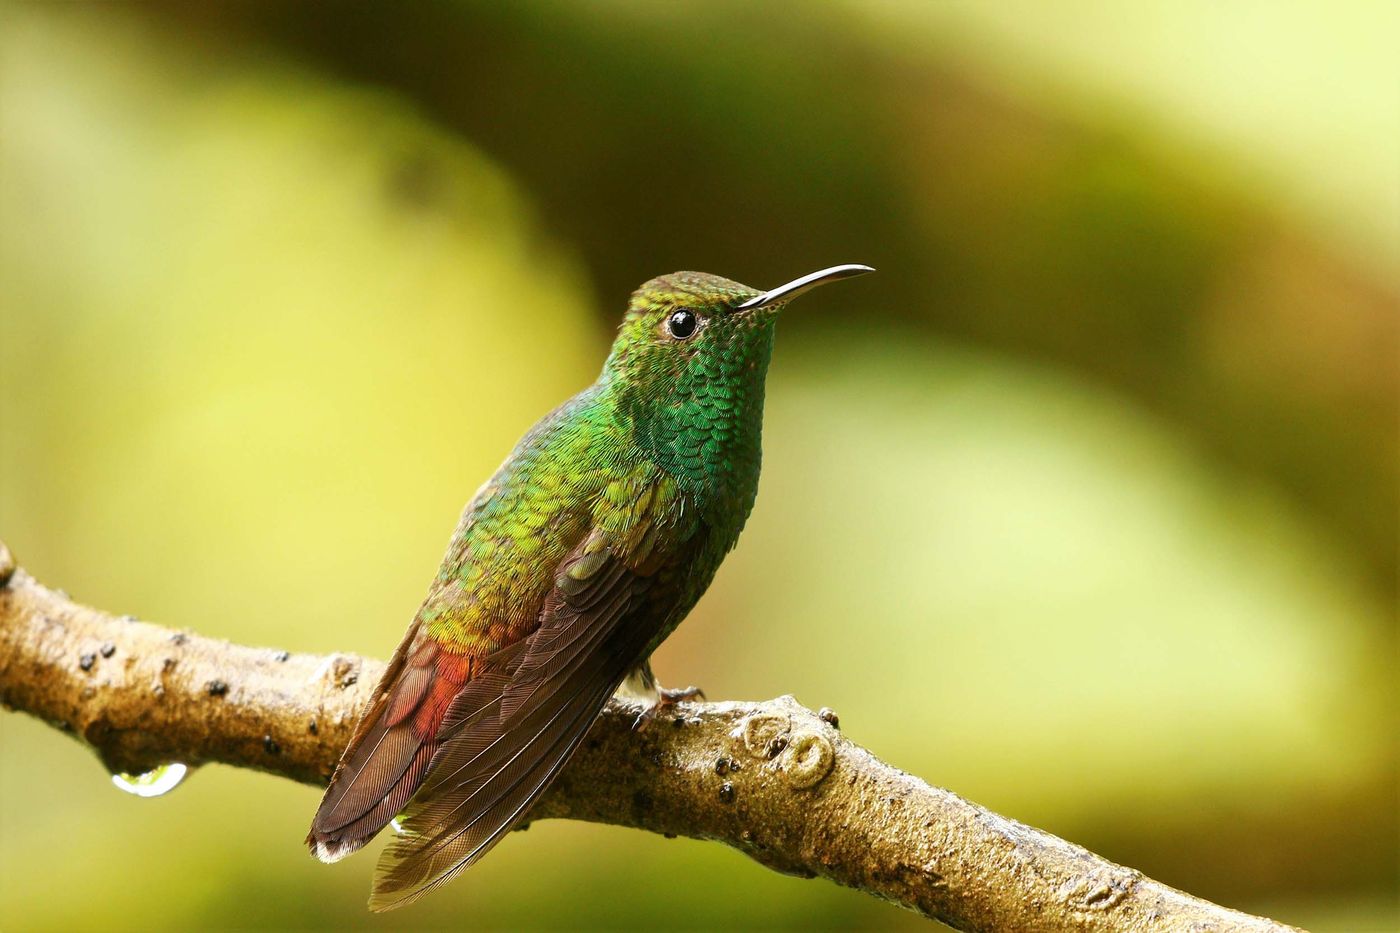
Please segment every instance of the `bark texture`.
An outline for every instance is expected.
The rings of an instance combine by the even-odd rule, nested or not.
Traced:
[[[724,842],[784,874],[829,878],[967,931],[1058,930],[1125,931],[1285,931],[1293,928],[1217,906],[1152,880],[1049,834],[1005,818],[883,763],[840,733],[834,712],[813,713],[788,696],[769,701],[679,704],[673,714],[634,731],[635,708],[610,704],[555,787],[532,809],[531,818],[572,818]],[[20,570],[0,543],[0,703],[42,719],[89,745],[112,771],[138,773],[177,760],[191,767],[212,761],[260,770],[324,786],[383,663],[346,654],[310,655],[240,646],[83,607]]]

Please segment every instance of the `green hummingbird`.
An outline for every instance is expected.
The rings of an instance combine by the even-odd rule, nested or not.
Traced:
[[[652,279],[635,292],[598,380],[536,423],[466,507],[429,591],[363,713],[316,814],[307,841],[315,856],[332,863],[361,847],[399,815],[401,832],[382,854],[374,880],[370,908],[381,911],[408,904],[476,862],[515,825],[568,761],[610,696],[620,689],[643,701],[649,713],[699,692],[660,690],[651,672],[649,656],[695,605],[741,532],[757,496],[765,383],[779,311],[792,299],[817,285],[874,270],[850,263],[814,272],[765,293],[708,273],[680,272]]]

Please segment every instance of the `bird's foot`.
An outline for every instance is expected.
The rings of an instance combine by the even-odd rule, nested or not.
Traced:
[[[671,689],[657,687],[658,699],[656,705],[661,706],[669,706],[681,702],[696,699],[705,700],[705,693],[701,688],[692,685],[684,688]]]
[[[658,686],[655,691],[656,699],[639,714],[633,724],[633,730],[640,730],[663,715],[671,708],[684,701],[695,699],[705,699],[703,689],[693,686],[677,689],[662,688]]]

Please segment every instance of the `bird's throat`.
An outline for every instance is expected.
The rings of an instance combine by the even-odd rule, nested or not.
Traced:
[[[754,502],[761,459],[761,436],[766,374],[772,350],[772,326],[726,352],[693,356],[680,370],[654,380],[644,389],[636,385],[618,386],[619,412],[641,453],[675,478],[684,492],[704,513],[721,512],[742,522]]]

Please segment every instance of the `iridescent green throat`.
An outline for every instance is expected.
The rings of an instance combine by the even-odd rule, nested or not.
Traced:
[[[636,293],[598,384],[599,401],[612,411],[625,435],[643,456],[674,477],[689,499],[714,523],[741,527],[757,494],[765,381],[772,352],[776,318],[775,309],[736,311],[734,306],[757,293],[750,288],[713,276],[679,274],[650,283]],[[667,336],[664,322],[679,309],[695,312],[699,321],[696,332],[684,342]]]

